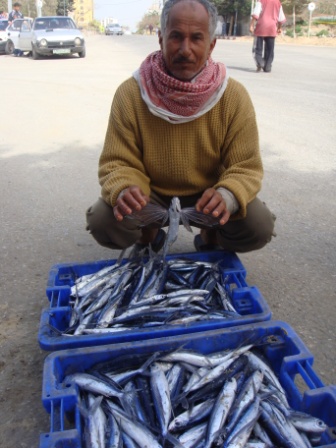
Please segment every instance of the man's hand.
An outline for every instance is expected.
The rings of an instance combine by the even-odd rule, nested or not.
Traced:
[[[146,206],[149,201],[149,197],[144,194],[138,186],[131,186],[123,191],[116,201],[116,204],[113,208],[114,215],[117,220],[122,221],[126,215],[130,215],[134,211],[139,211]]]
[[[202,196],[197,202],[195,207],[197,211],[206,214],[210,214],[218,219],[220,225],[224,225],[228,221],[230,217],[230,212],[227,210],[225,201],[221,195],[217,190],[213,188],[209,188],[204,192]]]

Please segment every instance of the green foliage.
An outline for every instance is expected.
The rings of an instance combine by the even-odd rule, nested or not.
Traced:
[[[142,20],[138,23],[138,26],[137,33],[144,34],[146,31],[150,25],[154,28],[152,29],[159,28],[160,26],[160,17],[157,11],[153,11],[153,12],[147,14],[143,16]]]
[[[329,31],[326,29],[324,29],[322,30],[317,33],[316,34],[317,37],[328,37],[329,35]]]
[[[74,4],[74,0],[59,0],[57,1],[56,10],[56,15],[63,16],[67,16],[69,12],[71,12],[75,9]]]
[[[238,11],[240,17],[249,17],[251,10],[251,0],[213,0],[212,2],[217,8],[218,14],[226,18],[231,15],[235,14],[236,11]]]
[[[307,29],[302,27],[302,25],[300,24],[295,26],[295,36],[294,35],[293,27],[290,28],[286,27],[286,36],[290,37],[296,37],[303,36],[307,34]]]
[[[56,15],[56,11],[57,5],[58,0],[43,0],[42,14],[47,16],[50,15]]]
[[[88,28],[92,29],[98,32],[104,32],[104,28],[99,21],[95,20],[92,20],[92,21],[88,23]]]
[[[289,15],[293,14],[294,9],[295,10],[295,14],[298,15],[307,10],[307,0],[283,0],[282,3],[283,8],[285,15],[289,16]]]
[[[7,11],[7,1],[5,0],[0,0],[0,11],[8,12]]]
[[[313,23],[317,25],[325,25],[336,26],[336,19],[330,18],[320,18],[312,21],[314,22]]]

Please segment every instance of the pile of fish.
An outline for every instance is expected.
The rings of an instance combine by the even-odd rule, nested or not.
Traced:
[[[214,447],[233,448],[252,447],[304,448],[321,445],[321,435],[328,429],[324,422],[305,413],[295,411],[289,406],[285,392],[273,371],[256,347],[244,345],[235,349],[205,354],[188,350],[183,347],[173,351],[157,353],[146,356],[135,353],[95,365],[84,373],[73,373],[64,378],[64,388],[74,383],[79,389],[78,406],[83,419],[83,445],[88,448],[120,447],[135,448],[185,447],[190,448],[207,448]]]
[[[182,258],[167,260],[161,256],[154,256],[128,259],[102,269],[96,273],[79,278],[71,288],[70,304],[71,308],[71,316],[69,327],[63,334],[76,335],[132,330],[169,324],[170,325],[186,324],[198,321],[240,317],[234,307],[230,295],[230,276],[224,276],[218,264],[202,261],[195,261]]]

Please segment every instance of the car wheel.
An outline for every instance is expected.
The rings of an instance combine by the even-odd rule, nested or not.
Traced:
[[[35,60],[39,59],[39,55],[36,50],[34,45],[32,43],[32,50],[31,55],[32,53],[32,58]]]
[[[14,44],[11,40],[7,40],[5,48],[5,53],[8,55],[12,55],[14,52],[15,48]]]
[[[86,55],[86,50],[84,47],[83,51],[79,52],[78,53],[78,54],[80,58],[84,58]]]

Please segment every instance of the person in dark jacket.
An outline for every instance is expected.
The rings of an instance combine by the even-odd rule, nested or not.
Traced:
[[[15,19],[20,19],[24,18],[24,15],[20,12],[21,5],[19,2],[15,2],[13,6],[13,9],[9,15],[8,19],[10,26]],[[23,54],[23,52],[19,49],[15,48],[14,51],[13,55],[17,57],[18,56],[22,56]]]

